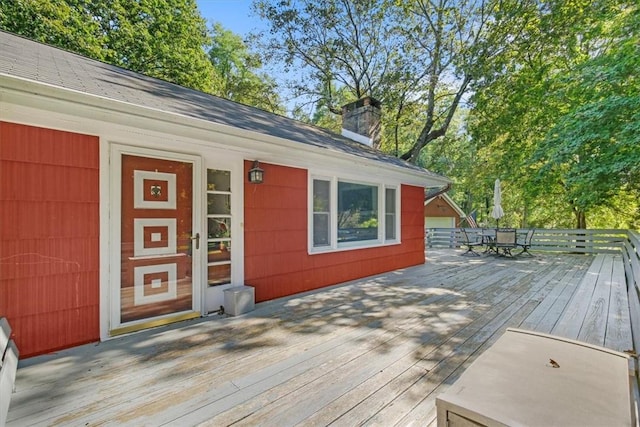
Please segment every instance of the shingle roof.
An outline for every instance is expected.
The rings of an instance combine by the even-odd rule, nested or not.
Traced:
[[[300,143],[338,151],[420,172],[429,175],[441,182],[446,178],[358,143],[335,133],[282,116],[251,107],[134,72],[5,32],[0,31],[0,73],[58,87],[167,112],[282,138]]]

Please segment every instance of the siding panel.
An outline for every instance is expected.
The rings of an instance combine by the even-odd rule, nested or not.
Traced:
[[[12,325],[16,342],[23,358],[97,340],[99,336],[99,145],[97,137],[9,123],[0,121],[0,315],[6,315]]]

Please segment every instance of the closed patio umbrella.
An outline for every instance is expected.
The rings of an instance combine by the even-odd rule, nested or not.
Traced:
[[[491,215],[497,222],[496,226],[498,229],[499,223],[499,219],[504,216],[504,212],[501,203],[501,195],[500,180],[496,179],[494,187],[494,205],[492,210]]]

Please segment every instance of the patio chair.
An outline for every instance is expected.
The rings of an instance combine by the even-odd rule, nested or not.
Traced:
[[[534,255],[529,252],[529,248],[531,247],[532,238],[535,232],[535,229],[530,229],[522,241],[517,242],[518,246],[522,247],[522,251],[517,255],[521,255],[525,253],[529,255],[529,256],[533,256]]]
[[[496,237],[495,242],[496,252],[500,255],[506,256],[513,257],[511,250],[517,247],[517,238],[515,229],[498,229],[496,232]],[[502,252],[502,254],[499,253]]]
[[[479,237],[477,233],[471,233],[462,227],[461,231],[464,239],[463,245],[467,247],[467,251],[461,255],[469,255],[480,256],[480,254],[473,249],[478,246],[483,246],[483,242]]]

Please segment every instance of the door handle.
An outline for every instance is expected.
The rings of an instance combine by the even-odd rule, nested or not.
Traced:
[[[196,233],[195,236],[191,236],[191,240],[194,240],[195,242],[195,248],[196,250],[199,249],[200,233]]]

